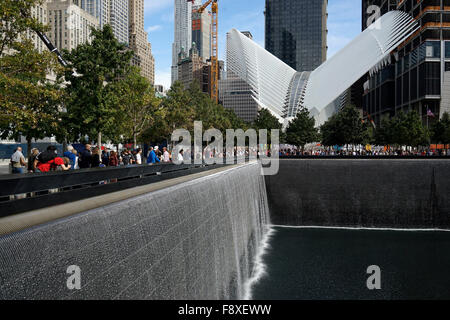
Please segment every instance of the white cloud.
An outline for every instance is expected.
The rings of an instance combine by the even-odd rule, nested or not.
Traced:
[[[162,29],[162,26],[160,25],[153,25],[155,26],[150,26],[145,30],[149,33]]]
[[[155,84],[163,85],[166,88],[164,89],[169,89],[171,85],[171,73],[170,69],[166,69],[160,70],[157,69],[155,72]]]

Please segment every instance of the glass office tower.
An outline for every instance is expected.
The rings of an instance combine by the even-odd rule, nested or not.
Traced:
[[[265,23],[265,46],[268,51],[283,61],[294,69],[300,71],[312,71],[326,60],[327,52],[327,8],[328,0],[266,0]]]
[[[363,30],[367,27],[368,16],[373,12],[369,7],[374,6],[379,8],[381,14],[393,10],[398,10],[406,12],[418,22],[421,28],[398,48],[396,54],[392,56],[391,63],[377,72],[365,78],[363,98],[363,110],[366,117],[371,117],[377,125],[381,124],[382,118],[392,116],[401,111],[415,110],[421,114],[424,123],[436,121],[445,112],[450,112],[450,0],[405,0],[401,1],[383,0],[363,0],[362,4],[363,12]],[[427,117],[428,111],[432,112],[436,117]]]

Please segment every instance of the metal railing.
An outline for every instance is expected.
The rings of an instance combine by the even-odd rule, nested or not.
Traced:
[[[137,165],[101,168],[50,172],[44,173],[10,174],[0,176],[0,217],[7,216],[69,202],[80,200],[126,189],[197,173],[226,166],[226,164],[216,164],[212,165],[202,164],[184,164],[180,165],[170,164],[155,164],[153,165]]]

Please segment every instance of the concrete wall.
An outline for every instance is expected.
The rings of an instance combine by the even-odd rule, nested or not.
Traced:
[[[264,224],[268,222],[268,210],[264,183],[259,164],[255,163],[229,169],[159,190],[134,197],[0,237],[0,299],[220,299],[243,298],[246,284],[253,266],[252,261],[264,232]],[[69,290],[66,285],[69,275],[65,272],[71,264],[81,268],[81,290]],[[123,192],[132,193],[132,189]]]
[[[266,177],[267,192],[272,223],[278,225],[351,226],[374,227],[415,228],[450,228],[450,161],[446,160],[323,160],[281,160],[279,175]]]

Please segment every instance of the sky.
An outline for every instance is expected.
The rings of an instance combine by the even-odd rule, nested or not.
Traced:
[[[172,46],[174,35],[174,0],[145,0],[145,28],[149,35],[149,40],[152,45],[152,50],[155,60],[155,70],[156,84],[163,84],[166,88],[170,87],[172,51]],[[219,59],[225,60],[226,34],[230,29],[235,28],[241,31],[250,31],[253,35],[256,42],[264,47],[264,16],[265,0],[219,0]],[[328,57],[330,57],[354,38],[361,30],[361,0],[329,0],[328,11]],[[308,0],[312,2],[321,0]]]

